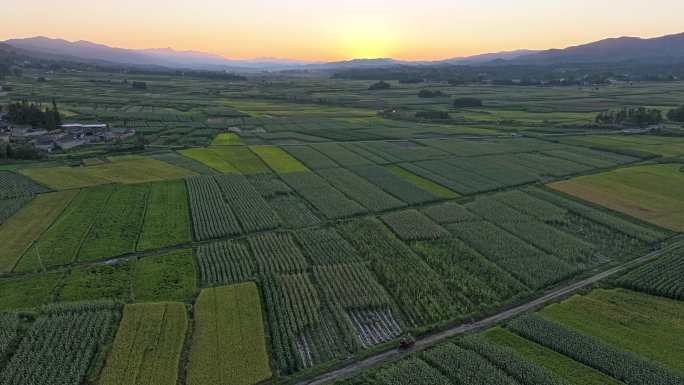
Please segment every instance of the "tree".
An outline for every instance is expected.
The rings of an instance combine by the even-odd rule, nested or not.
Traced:
[[[388,83],[384,81],[379,81],[369,86],[368,90],[381,90],[390,89],[391,87],[392,86]]]
[[[132,84],[132,88],[134,89],[141,90],[145,90],[147,89],[147,85],[146,82],[138,81],[133,81]]]
[[[446,95],[439,90],[435,91],[429,90],[423,89],[425,90],[421,90],[418,94],[418,97],[423,98],[428,98],[443,97]]]
[[[55,100],[53,98],[52,103],[52,114],[54,115],[54,119],[56,126],[57,127],[61,127],[62,123],[62,119]]]
[[[601,124],[625,125],[643,127],[662,123],[663,119],[662,112],[658,109],[651,109],[643,107],[638,107],[636,108],[624,108],[617,110],[611,110],[602,112],[597,115],[595,119],[596,123]]]
[[[448,112],[444,111],[427,110],[425,111],[420,111],[416,112],[414,116],[418,119],[435,120],[444,120],[449,119],[449,115]]]
[[[51,108],[44,108],[40,105],[23,101],[23,102],[10,104],[7,108],[8,113],[7,118],[11,123],[25,125],[30,125],[35,128],[39,127],[51,130],[58,128],[61,124],[62,120],[56,103],[54,100]]]
[[[667,115],[668,119],[672,121],[683,122],[684,122],[684,106],[680,106],[680,107],[670,110]]]
[[[476,107],[480,107],[484,105],[483,104],[482,100],[477,98],[471,97],[461,97],[463,98],[458,98],[454,99],[453,104],[454,108]]]

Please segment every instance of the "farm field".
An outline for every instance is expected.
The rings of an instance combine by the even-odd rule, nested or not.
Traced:
[[[573,297],[560,303],[546,307],[540,313],[544,318],[602,340],[610,344],[660,363],[684,375],[684,364],[680,358],[684,353],[684,329],[682,322],[684,318],[684,304],[677,301],[621,290],[594,290],[589,295]]]
[[[111,183],[122,183],[126,184],[150,182],[171,179],[178,179],[196,174],[194,172],[152,158],[137,158],[132,160],[122,160],[93,166],[81,167],[28,168],[20,170],[23,174],[48,187],[59,190],[79,188]]]
[[[237,134],[233,133],[220,133],[212,140],[211,145],[245,145],[241,139]]]
[[[143,383],[153,385],[176,385],[179,363],[187,326],[187,316],[185,306],[180,303],[127,304],[123,310],[123,316],[114,340],[111,353],[103,370],[99,385],[133,385]]]
[[[233,384],[251,385],[270,378],[271,374],[265,342],[259,294],[253,282],[216,288],[204,289],[197,300],[195,333],[189,355],[188,372],[188,385],[216,384],[228,381]]]
[[[684,231],[684,175],[681,164],[668,164],[666,165],[652,165],[624,168],[596,175],[579,177],[566,181],[551,183],[550,187],[577,197],[635,217],[654,224],[679,232]]]
[[[617,150],[625,149],[641,151],[650,154],[668,157],[675,157],[684,155],[684,139],[680,138],[649,136],[614,136],[592,135],[590,136],[582,136],[563,138],[562,143],[598,148],[603,148]]]
[[[482,333],[486,339],[497,345],[511,349],[522,357],[536,364],[563,379],[569,384],[578,385],[619,385],[624,383],[592,368],[576,361],[564,355],[519,336],[502,328],[495,328]]]
[[[57,383],[77,383],[87,376],[91,362],[103,345],[109,341],[120,316],[120,312],[116,304],[108,302],[75,305],[47,308],[32,324],[27,336],[21,339],[17,351],[0,373],[0,383],[13,385],[26,384],[47,385]]]
[[[680,248],[667,254],[658,260],[641,266],[617,278],[618,285],[626,288],[651,294],[680,300],[684,299],[684,282],[681,278],[684,273],[684,248]]]
[[[52,223],[60,214],[74,197],[78,191],[66,191],[39,195],[0,226],[0,242],[3,246],[0,252],[0,272],[7,272],[12,270],[21,256],[30,246]]]
[[[367,359],[378,364],[337,383],[348,385],[422,384],[429,385],[680,385],[684,383],[682,321],[684,201],[680,125],[666,120],[662,137],[653,133],[624,134],[593,124],[595,116],[609,108],[642,104],[667,110],[684,100],[684,82],[620,82],[593,87],[538,86],[391,81],[389,90],[369,90],[372,80],[350,80],[309,73],[252,73],[244,80],[209,79],[188,73],[54,71],[47,76],[38,69],[27,69],[24,77],[8,76],[2,82],[13,90],[0,97],[0,104],[21,100],[58,104],[67,122],[101,123],[137,131],[135,138],[115,143],[93,143],[70,151],[56,149],[43,159],[0,164],[0,384],[80,384],[249,385],[298,384]],[[423,350],[425,341],[467,329],[487,319],[648,255],[652,257],[559,302],[469,334],[449,337]],[[483,107],[455,108],[454,98],[482,98]],[[418,119],[415,112],[448,112],[451,119]],[[417,96],[424,88],[444,94],[432,99]],[[397,349],[415,339],[420,351]],[[147,91],[131,90],[132,81],[147,83]]]

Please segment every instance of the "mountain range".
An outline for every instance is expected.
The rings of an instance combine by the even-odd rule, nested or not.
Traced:
[[[65,60],[107,65],[148,66],[205,70],[259,71],[264,70],[308,69],[316,70],[395,66],[400,65],[537,65],[583,63],[611,63],[629,61],[652,63],[684,63],[684,33],[652,38],[624,37],[606,39],[586,44],[560,49],[553,49],[541,51],[527,50],[519,50],[484,54],[433,61],[408,61],[389,58],[371,59],[358,59],[325,63],[268,58],[248,60],[231,60],[215,54],[193,51],[178,51],[170,48],[136,49],[116,48],[86,41],[69,42],[65,40],[40,37],[7,40],[0,48],[0,53],[9,51],[12,47],[25,56],[56,60]]]

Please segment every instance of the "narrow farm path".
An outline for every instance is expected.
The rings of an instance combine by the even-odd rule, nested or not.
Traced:
[[[601,272],[588,278],[553,289],[542,296],[526,303],[500,312],[476,322],[464,324],[416,339],[415,345],[410,349],[401,349],[397,348],[376,354],[348,365],[297,383],[296,385],[318,385],[349,377],[360,371],[380,365],[388,362],[395,361],[411,353],[423,350],[458,335],[476,331],[490,327],[524,313],[538,308],[594,284],[599,281],[656,258],[665,253],[679,247],[684,247],[684,236],[679,235],[668,245],[624,264]]]

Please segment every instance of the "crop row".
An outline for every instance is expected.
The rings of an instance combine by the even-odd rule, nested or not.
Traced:
[[[0,362],[4,363],[9,354],[13,346],[18,340],[20,336],[21,319],[17,313],[0,313]]]
[[[36,194],[48,192],[50,190],[45,187],[36,183],[30,179],[22,175],[7,171],[0,171],[0,200],[10,199],[14,198],[32,196]]]
[[[419,211],[411,209],[410,210],[398,211],[386,214],[381,217],[384,222],[398,235],[400,239],[407,241],[417,240],[438,239],[447,236],[449,233],[439,225],[435,223]]]
[[[245,177],[238,175],[223,175],[214,177],[222,192],[225,200],[228,204],[240,223],[242,228],[242,233],[247,233],[266,230],[276,228],[280,223],[280,219],[277,215]]]
[[[461,205],[451,202],[448,202],[431,206],[430,206],[422,210],[427,216],[436,222],[442,224],[458,223],[479,221],[481,219],[469,211]]]
[[[479,335],[471,335],[455,341],[459,346],[477,353],[491,362],[492,364],[522,385],[569,385],[566,381],[553,373],[542,368],[522,358],[513,350],[490,342],[485,338]]]
[[[604,211],[594,208],[558,194],[539,188],[528,188],[525,191],[536,197],[568,210],[588,219],[601,224],[635,238],[648,242],[655,242],[665,238],[669,235],[664,231],[649,226],[637,224],[610,214]]]
[[[675,299],[684,300],[684,258],[684,248],[680,248],[647,264],[643,265],[619,278],[618,283],[624,287],[643,292]]]
[[[17,350],[0,374],[0,385],[51,385],[55,384],[76,385],[82,383],[98,350],[107,342],[120,316],[118,306],[113,303],[103,303],[101,304],[80,304],[64,305],[48,309],[35,321],[21,341]]]
[[[32,199],[32,196],[26,196],[1,200],[0,201],[0,225],[21,209],[22,207]]]
[[[300,195],[308,201],[328,219],[337,219],[362,214],[368,211],[356,202],[349,199],[339,191],[334,188],[322,178],[311,172],[298,172],[294,173],[285,174],[281,176],[286,182],[291,187]]]
[[[630,385],[649,385],[656,384],[669,385],[682,384],[684,379],[674,372],[653,362],[614,347],[594,338],[576,331],[561,326],[536,315],[529,315],[513,321],[509,326],[513,331],[525,337],[559,352],[587,365],[610,375]]]
[[[297,272],[305,270],[308,265],[308,262],[294,242],[292,235],[285,233],[268,233],[254,236],[247,239],[254,254],[256,268],[259,273],[274,273]]]
[[[293,195],[289,195],[285,196],[281,196],[270,200],[269,203],[282,220],[287,227],[292,228],[300,228],[314,226],[320,224],[320,219],[312,211],[300,197]]]
[[[318,173],[337,189],[361,204],[369,210],[373,212],[380,212],[405,206],[406,204],[394,197],[388,194],[373,184],[346,169],[340,168],[319,170]]]
[[[150,303],[148,304],[131,304],[124,307],[123,316],[116,334],[112,349],[101,376],[100,385],[134,385],[143,383],[150,385],[167,385],[176,383],[181,351],[184,343],[187,325],[187,316],[185,306],[181,303]]]
[[[490,222],[482,221],[448,225],[447,229],[453,234],[504,269],[508,271],[528,286],[534,289],[540,288],[559,281],[577,272],[577,267],[570,264],[542,251]]]
[[[650,246],[647,242],[590,219],[531,194],[532,188],[526,191],[516,190],[491,195],[491,198],[514,209],[525,215],[530,216],[588,243],[602,256],[617,260],[626,260],[644,252]]]
[[[291,373],[316,364],[327,361],[339,355],[344,347],[339,338],[340,334],[330,313],[322,304],[319,294],[310,279],[305,274],[294,274],[281,276],[271,275],[263,276],[261,280],[271,336],[272,357],[274,365],[283,374]]]
[[[391,294],[406,317],[408,322],[414,325],[423,325],[449,318],[459,311],[453,302],[446,288],[439,278],[439,274],[432,269],[406,245],[398,239],[377,219],[366,218],[353,221],[340,225],[338,229],[346,239],[353,245],[363,258],[370,262],[370,267],[380,282]]]
[[[343,263],[356,262],[360,261],[360,257],[354,248],[332,228],[319,228],[315,229],[307,229],[296,232],[296,238],[301,248],[304,255],[315,265],[322,265]]]
[[[422,189],[400,177],[392,173],[383,167],[372,165],[374,166],[361,166],[350,169],[357,174],[390,194],[411,205],[419,204],[438,200],[440,198],[427,191]]]
[[[413,250],[420,255],[431,268],[438,273],[451,294],[454,302],[459,303],[466,313],[492,308],[514,297],[529,292],[529,288],[510,274],[456,238],[450,237],[438,240],[415,242],[411,243]]]
[[[472,351],[464,349],[452,343],[446,343],[429,350],[420,356],[428,363],[438,369],[453,383],[475,385],[518,385],[517,381],[510,377],[503,371],[495,366],[486,359],[478,354]]]
[[[592,245],[559,230],[494,199],[487,197],[481,197],[466,205],[469,210],[494,223],[520,238],[541,249],[556,256],[569,263],[584,268],[591,266],[599,262],[597,254]]]
[[[310,145],[311,147],[328,157],[343,167],[359,166],[364,165],[369,165],[373,163],[361,156],[346,148],[340,144],[336,143],[322,143]]]
[[[279,177],[272,173],[263,173],[261,174],[251,175],[247,177],[249,181],[260,194],[263,198],[270,199],[282,195],[291,193],[292,189],[279,178]]]
[[[191,177],[186,180],[189,196],[192,220],[196,240],[204,240],[239,234],[242,231],[237,219],[224,198],[221,190],[212,177]]]
[[[199,246],[196,250],[195,254],[199,271],[200,281],[203,286],[210,286],[233,283],[244,282],[254,277],[255,271],[255,262],[247,247],[238,241],[221,241]]]

